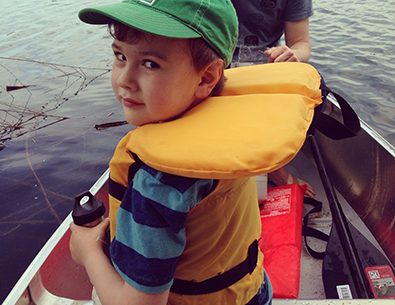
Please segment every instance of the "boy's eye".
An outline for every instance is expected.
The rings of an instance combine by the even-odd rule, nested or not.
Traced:
[[[161,67],[155,62],[150,60],[149,60],[145,60],[143,64],[146,68],[153,69],[157,69]]]
[[[122,61],[126,61],[126,58],[122,53],[118,52],[114,52],[114,54],[117,60]]]

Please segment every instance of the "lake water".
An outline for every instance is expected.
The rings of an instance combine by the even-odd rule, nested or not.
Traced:
[[[97,131],[94,125],[124,120],[121,107],[113,96],[109,80],[112,57],[110,48],[111,40],[104,26],[89,26],[80,22],[76,13],[83,7],[107,3],[107,0],[40,0],[9,1],[0,0],[2,22],[0,40],[0,251],[0,301],[2,301],[27,266],[60,223],[72,209],[74,196],[90,187],[106,168],[115,146],[121,137],[131,128],[127,125]],[[391,143],[395,146],[395,6],[392,0],[355,1],[345,0],[314,0],[315,13],[310,22],[310,30],[313,48],[310,62],[321,72],[330,87],[344,96],[362,118]],[[29,86],[23,89],[6,92],[6,86]]]

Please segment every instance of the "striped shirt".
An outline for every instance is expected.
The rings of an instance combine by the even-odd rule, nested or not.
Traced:
[[[210,193],[215,186],[215,180],[209,179],[198,179],[176,176],[158,171],[144,164],[137,172],[127,190],[117,213],[117,225],[115,238],[111,244],[111,255],[114,266],[125,281],[137,290],[148,293],[158,293],[170,289],[174,276],[178,259],[185,247],[186,243],[185,227],[189,210],[196,206],[202,199]]]

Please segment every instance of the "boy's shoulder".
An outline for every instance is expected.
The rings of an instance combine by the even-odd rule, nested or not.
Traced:
[[[185,193],[192,186],[202,179],[193,178],[181,176],[176,175],[160,171],[153,168],[146,164],[141,166],[140,171],[142,171],[138,174],[143,175],[144,179],[156,181],[161,185],[170,187],[175,189],[181,193]],[[204,179],[209,180],[210,179]]]
[[[212,191],[216,184],[216,180],[212,179],[202,179],[180,176],[163,172],[144,164],[137,172],[133,180],[133,189],[138,192],[141,199],[141,201],[149,200],[153,204],[158,204],[166,208],[183,213],[188,213],[190,209],[194,207],[205,197]]]

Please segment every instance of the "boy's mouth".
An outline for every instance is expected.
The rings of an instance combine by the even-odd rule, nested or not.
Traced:
[[[121,101],[122,99],[122,103],[125,107],[129,107],[131,108],[144,105],[145,104],[136,101],[132,99],[122,95],[120,95]]]

